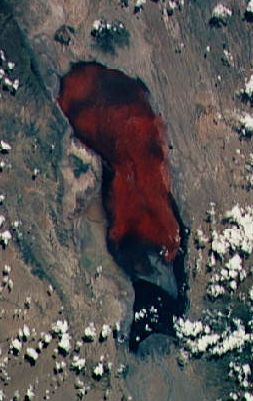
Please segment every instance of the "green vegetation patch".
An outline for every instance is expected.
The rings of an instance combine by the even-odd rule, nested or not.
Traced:
[[[74,154],[71,154],[69,157],[70,162],[73,169],[74,176],[79,179],[81,175],[87,173],[90,167],[90,164],[84,162]]]

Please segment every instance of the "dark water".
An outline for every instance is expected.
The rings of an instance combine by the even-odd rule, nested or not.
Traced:
[[[133,321],[131,328],[129,340],[129,347],[131,351],[135,352],[138,350],[140,343],[153,333],[160,334],[174,335],[173,322],[173,316],[180,316],[184,314],[187,309],[189,301],[187,297],[188,283],[186,270],[187,248],[189,233],[189,229],[185,227],[179,213],[175,200],[172,198],[172,205],[180,227],[181,244],[181,248],[173,263],[173,268],[178,288],[178,295],[176,299],[172,297],[162,289],[143,280],[137,280],[133,282],[135,293],[134,314],[144,309],[147,311],[144,318],[137,321]],[[147,323],[151,330],[150,332],[146,330]],[[157,313],[153,311],[157,309]]]

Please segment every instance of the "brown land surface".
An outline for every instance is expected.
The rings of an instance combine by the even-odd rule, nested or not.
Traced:
[[[101,203],[101,164],[97,157],[73,141],[71,129],[55,102],[60,77],[66,73],[73,62],[95,60],[141,78],[150,90],[154,107],[161,112],[167,126],[168,140],[171,145],[170,168],[173,181],[173,192],[184,222],[194,233],[200,225],[205,227],[204,218],[210,202],[215,202],[220,215],[239,201],[242,206],[252,202],[251,194],[243,189],[245,163],[251,150],[248,141],[241,141],[235,129],[236,114],[242,110],[250,110],[235,94],[243,87],[245,77],[249,77],[252,66],[252,26],[243,19],[244,1],[229,0],[225,3],[233,9],[233,16],[228,26],[217,29],[211,28],[208,23],[215,0],[186,1],[183,9],[168,17],[162,15],[160,2],[147,1],[143,13],[134,16],[132,7],[123,9],[117,0],[28,0],[9,0],[10,8],[0,4],[0,47],[16,65],[15,73],[20,80],[20,89],[14,98],[7,92],[1,92],[0,106],[1,138],[11,144],[12,151],[2,158],[12,166],[0,172],[1,192],[6,193],[6,200],[0,207],[0,213],[5,215],[7,228],[17,220],[22,222],[13,235],[14,239],[7,248],[0,251],[0,273],[5,263],[12,267],[11,277],[15,285],[10,293],[6,288],[0,295],[0,361],[7,356],[6,370],[12,380],[6,382],[2,368],[0,385],[9,400],[18,388],[22,397],[30,384],[34,386],[35,400],[42,400],[48,388],[51,401],[69,401],[77,398],[76,375],[69,368],[74,352],[65,358],[59,355],[52,356],[57,343],[55,339],[41,354],[33,368],[24,358],[24,351],[28,346],[35,347],[43,331],[48,332],[56,319],[68,319],[72,347],[81,338],[88,323],[93,321],[99,333],[104,323],[112,325],[119,321],[129,327],[134,294],[130,280],[115,263],[105,247],[106,221]],[[78,376],[90,389],[85,399],[95,401],[106,399],[113,401],[127,400],[130,395],[134,401],[212,401],[219,396],[221,368],[205,363],[191,363],[183,370],[177,365],[175,349],[164,336],[151,337],[141,347],[149,349],[143,356],[130,354],[124,345],[117,346],[111,337],[103,343],[98,342],[82,345],[80,355],[86,358],[86,374]],[[130,33],[130,48],[118,49],[116,55],[104,54],[92,45],[90,31],[93,21],[100,17],[123,20]],[[196,317],[206,304],[203,300],[207,279],[204,269],[193,276],[197,254],[190,236],[187,266],[189,274],[190,316]],[[10,342],[25,324],[35,331],[18,357],[8,354]],[[92,370],[102,355],[108,362],[112,362],[112,371],[99,381],[92,379]],[[64,23],[75,28],[69,47],[54,41],[54,34]],[[88,173],[78,178],[74,177],[69,157],[73,153],[91,166]],[[224,44],[229,48],[234,60],[234,66],[225,66],[222,61]],[[54,375],[55,362],[66,360],[67,366],[62,374]],[[126,379],[117,372],[122,362],[129,367]],[[30,309],[26,310],[24,303],[27,296],[32,298]],[[54,288],[53,295],[48,294],[49,282]],[[39,175],[33,180],[34,169],[39,169]],[[96,274],[99,265],[103,266],[102,274]],[[204,58],[207,45],[211,50]]]

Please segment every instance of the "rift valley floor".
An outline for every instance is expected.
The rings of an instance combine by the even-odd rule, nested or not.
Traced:
[[[15,95],[0,83],[0,139],[11,146],[11,150],[1,151],[0,188],[0,215],[5,217],[0,232],[10,231],[12,238],[0,251],[0,400],[14,400],[18,390],[22,401],[34,393],[34,400],[70,401],[83,398],[88,401],[211,401],[228,396],[232,384],[224,379],[225,360],[191,359],[184,365],[176,338],[155,333],[142,342],[137,353],[130,353],[126,342],[114,340],[119,322],[126,333],[131,325],[134,291],[130,279],[115,263],[106,246],[106,220],[101,201],[102,164],[100,159],[74,139],[72,130],[57,103],[60,78],[68,72],[73,62],[96,61],[141,79],[150,90],[153,107],[165,120],[170,152],[170,167],[174,197],[185,225],[190,228],[186,266],[189,304],[188,317],[199,320],[203,309],[223,310],[233,298],[211,302],[207,299],[206,290],[210,275],[206,268],[207,253],[196,250],[195,235],[200,226],[208,236],[210,228],[206,221],[206,212],[214,201],[217,221],[238,202],[242,207],[252,204],[252,189],[248,185],[249,170],[246,166],[252,152],[252,138],[242,138],[237,116],[244,112],[251,112],[250,104],[244,103],[239,95],[252,70],[252,24],[244,18],[246,1],[225,0],[224,4],[234,12],[227,24],[219,27],[208,24],[217,1],[211,0],[186,0],[183,7],[176,7],[171,15],[165,10],[169,2],[147,0],[140,12],[134,13],[134,0],[126,7],[118,0],[8,0],[0,2],[0,47],[8,60],[16,64],[8,73],[10,79],[19,79],[19,87]],[[97,46],[91,35],[93,22],[101,18],[123,21],[129,33],[129,45],[107,52]],[[66,320],[68,325],[66,341],[70,338],[70,350],[59,349],[62,333],[58,333],[53,323]],[[85,330],[93,321],[97,335],[93,342],[85,339]],[[37,349],[38,358],[33,365],[26,356],[28,348]],[[22,347],[16,356],[11,350],[14,338],[21,338]],[[103,341],[99,338],[104,324],[114,329]],[[73,361],[86,360],[85,369],[78,370]],[[93,371],[97,366],[104,367],[101,379]],[[50,343],[45,345],[45,334],[53,334]],[[245,286],[245,295],[252,282],[250,276]],[[232,57],[228,61],[223,50],[228,50]],[[12,267],[9,273],[5,273],[5,265]]]

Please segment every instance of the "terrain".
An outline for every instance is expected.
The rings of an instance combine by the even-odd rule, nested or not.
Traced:
[[[250,75],[252,64],[252,24],[245,19],[246,1],[227,0],[223,3],[234,11],[228,23],[217,28],[209,23],[216,1],[190,0],[170,15],[164,11],[166,1],[147,1],[142,10],[135,15],[132,2],[126,7],[116,0],[71,1],[9,0],[0,3],[0,48],[15,66],[9,75],[21,82],[15,95],[1,86],[0,110],[1,128],[0,139],[12,146],[1,154],[2,165],[0,174],[2,199],[0,212],[5,218],[1,232],[8,229],[13,238],[0,248],[2,277],[10,275],[13,285],[4,285],[0,295],[0,341],[1,377],[0,388],[8,399],[13,399],[15,391],[19,390],[22,401],[30,385],[35,393],[34,399],[69,400],[83,397],[88,400],[184,401],[212,401],[228,395],[231,384],[221,379],[224,374],[224,361],[191,360],[183,367],[178,362],[178,343],[173,336],[154,334],[141,343],[136,353],[129,353],[127,341],[121,338],[121,333],[128,333],[133,319],[134,290],[130,278],[115,262],[107,249],[106,240],[107,222],[101,199],[102,164],[100,158],[75,139],[70,125],[57,104],[60,80],[71,68],[71,63],[82,61],[96,61],[143,81],[151,93],[152,107],[165,121],[169,148],[169,167],[172,180],[172,192],[184,223],[190,230],[186,264],[189,304],[188,317],[198,320],[204,308],[221,309],[232,300],[209,302],[206,296],[206,289],[210,276],[206,268],[207,252],[202,255],[196,247],[195,234],[200,227],[208,234],[210,229],[205,216],[214,202],[218,228],[222,227],[222,216],[237,203],[244,207],[252,204],[252,188],[246,189],[246,164],[252,152],[252,138],[242,138],[238,117],[245,111],[251,113],[251,105],[242,101],[240,93]],[[122,21],[130,34],[128,46],[116,47],[114,52],[100,50],[91,34],[93,23],[100,18]],[[34,367],[24,357],[28,347],[36,348],[44,333],[52,333],[52,341],[40,351]],[[58,333],[53,324],[59,320],[68,322],[71,350],[56,351],[65,332]],[[22,348],[16,357],[10,350],[11,341],[18,336],[22,337]],[[85,374],[73,367],[73,357],[86,359]],[[85,336],[85,330],[93,321],[97,335],[89,342]],[[55,35],[63,25],[67,26],[67,40],[57,40]],[[100,377],[94,376],[94,369],[100,362],[106,372]],[[100,340],[103,325],[109,326],[114,332]],[[19,332],[26,324],[31,330],[26,339]],[[245,294],[253,283],[249,273]],[[245,262],[249,271],[252,263],[251,255]],[[228,62],[223,50],[228,50],[232,57]],[[11,273],[4,272],[4,265],[11,266]]]

